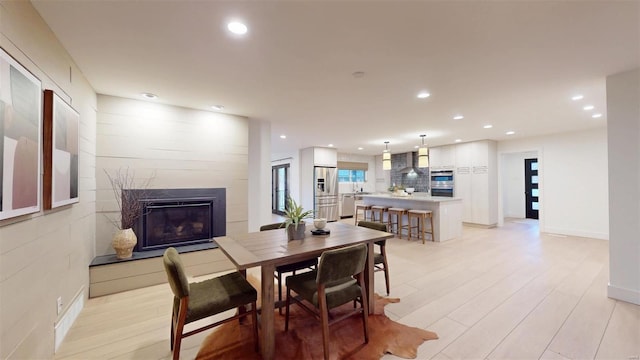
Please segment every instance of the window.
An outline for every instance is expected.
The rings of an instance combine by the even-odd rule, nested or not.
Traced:
[[[359,182],[361,183],[366,181],[366,172],[367,171],[363,170],[338,169],[338,180],[340,183],[351,182]]]

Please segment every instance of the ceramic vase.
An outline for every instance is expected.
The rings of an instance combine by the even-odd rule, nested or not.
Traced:
[[[136,235],[132,229],[130,228],[126,229],[118,230],[115,234],[112,241],[112,245],[116,253],[116,257],[119,259],[127,259],[132,257],[132,253],[133,249],[137,243],[137,239]]]
[[[289,227],[285,230],[287,230],[288,238],[289,241],[296,240],[301,240],[305,238],[306,223],[302,222],[300,223],[299,223],[297,227],[293,224],[289,225]]]

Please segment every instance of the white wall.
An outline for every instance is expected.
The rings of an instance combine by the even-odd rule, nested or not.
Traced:
[[[605,239],[609,238],[607,159],[607,133],[605,128],[598,128],[584,131],[551,135],[499,142],[498,147],[499,158],[502,154],[522,152],[537,151],[539,163],[540,191],[540,231],[545,232]],[[505,216],[501,200],[499,212],[500,217]],[[502,173],[502,164],[498,169]]]
[[[640,305],[640,113],[640,68],[635,70],[614,75],[607,77],[607,106],[609,166],[609,192],[610,250],[610,278],[608,292],[610,297],[634,303]]]
[[[502,154],[501,164],[502,168],[501,175],[502,176],[501,183],[502,199],[503,213],[504,217],[519,218],[525,218],[525,193],[524,160],[537,157],[537,152],[526,152],[524,153],[514,153]]]
[[[248,181],[249,123],[247,118],[160,104],[148,101],[143,101],[100,95],[98,99],[97,150],[96,175],[97,187],[97,211],[96,246],[97,256],[114,253],[111,244],[112,235],[116,229],[107,219],[120,213],[104,170],[112,174],[120,168],[129,168],[135,171],[135,177],[141,180],[155,175],[149,188],[226,188],[226,234],[231,234],[248,231]]]
[[[271,222],[271,170],[270,161],[271,135],[270,133],[271,127],[269,122],[249,119],[249,155],[248,190],[249,194],[248,201],[248,232],[258,231],[260,226]]]
[[[52,89],[73,106],[80,114],[79,143],[79,203],[48,211],[0,221],[0,359],[49,359],[54,357],[54,325],[65,313],[74,299],[86,299],[88,294],[88,266],[94,256],[95,204],[96,94],[55,36],[28,1],[2,1],[0,5],[0,46],[42,81],[42,89]],[[64,311],[57,315],[56,301],[59,296],[62,300]]]

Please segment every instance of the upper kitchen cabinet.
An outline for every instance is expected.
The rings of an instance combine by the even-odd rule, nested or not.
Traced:
[[[495,160],[497,148],[495,141],[486,140],[480,141],[457,144],[455,151],[455,161],[456,167],[472,167],[489,166],[492,159]]]
[[[333,148],[329,148],[313,147],[313,158],[314,166],[337,167],[337,150]]]
[[[456,165],[455,161],[456,153],[455,145],[445,145],[447,146],[434,147],[429,149],[429,162],[430,170],[453,170]]]

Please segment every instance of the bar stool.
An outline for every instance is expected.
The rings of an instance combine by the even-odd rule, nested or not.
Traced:
[[[384,206],[375,205],[371,206],[371,221],[374,222],[385,223],[384,218],[384,213],[386,213],[389,207],[385,206]],[[377,217],[375,216],[378,215]]]
[[[402,238],[402,229],[407,227],[406,225],[402,225],[403,220],[403,216],[407,214],[407,210],[403,208],[398,208],[392,207],[387,210],[388,214],[388,224],[389,232],[397,234],[399,238]],[[395,222],[393,217],[395,214]],[[395,229],[393,228],[395,224]],[[409,229],[406,230],[409,231]]]
[[[363,216],[364,217],[360,220],[369,221],[373,218],[372,217],[371,211],[372,207],[371,205],[358,204],[355,208],[355,221],[354,225],[358,226],[357,225],[359,221],[359,211],[362,210]],[[369,212],[369,216],[367,218],[367,211]]]
[[[431,240],[435,241],[434,233],[433,216],[432,211],[426,210],[408,210],[408,240],[412,240],[413,229],[416,229],[416,238],[422,238],[423,245],[425,242],[425,234],[431,234]],[[430,222],[430,231],[425,230],[426,224],[426,219],[429,218]],[[415,218],[417,221],[414,227],[412,221]]]

